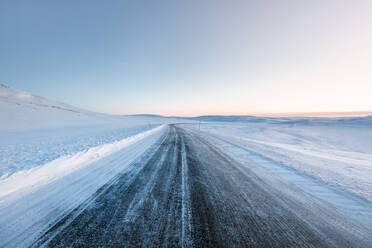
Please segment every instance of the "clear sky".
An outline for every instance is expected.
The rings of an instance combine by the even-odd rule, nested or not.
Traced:
[[[115,0],[66,0],[62,1],[52,0],[34,1],[0,0],[0,83],[55,100],[96,111],[121,114],[148,113],[172,115],[227,114],[248,114],[286,112],[314,112],[372,110],[372,0],[311,0],[307,1],[289,0],[256,1],[194,0],[181,1]]]

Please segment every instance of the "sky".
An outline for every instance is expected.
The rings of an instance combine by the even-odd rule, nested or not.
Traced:
[[[155,114],[192,116],[206,114],[248,114],[304,112],[372,111],[372,0],[313,0],[309,1],[287,0],[238,1],[210,0],[164,1],[120,0],[66,0],[62,1],[48,0],[0,0],[0,83],[51,99],[95,111],[118,114],[151,113]]]

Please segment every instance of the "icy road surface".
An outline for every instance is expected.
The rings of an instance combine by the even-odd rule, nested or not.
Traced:
[[[87,200],[75,208],[44,232],[32,245],[36,247],[42,246],[53,247],[157,247],[161,246],[168,247],[372,247],[371,234],[368,230],[334,211],[330,206],[319,199],[275,179],[266,180],[246,165],[242,165],[219,149],[211,142],[192,132],[170,125],[162,137],[142,155],[141,162],[132,165],[102,187]],[[111,164],[118,161],[108,160]],[[123,157],[115,156],[119,161]]]

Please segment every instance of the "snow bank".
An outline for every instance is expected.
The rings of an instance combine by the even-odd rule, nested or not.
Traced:
[[[16,132],[0,133],[0,180],[10,176],[18,171],[25,170],[45,164],[63,156],[76,154],[76,153],[88,150],[90,148],[108,143],[112,143],[137,134],[158,126],[159,125],[138,125],[134,126],[121,124],[122,125],[110,125],[88,126],[64,128],[52,129],[46,129]]]
[[[115,177],[119,174],[136,169],[137,162],[151,150],[156,142],[160,142],[167,128],[158,127],[152,130],[118,142],[93,148],[89,151],[80,153],[73,156],[67,156],[47,165],[20,173],[0,186],[4,194],[9,188],[12,192],[0,198],[0,247],[30,247],[35,240],[53,225],[75,208],[88,201],[102,187],[115,183]],[[22,184],[16,191],[12,191],[15,182]]]
[[[134,143],[163,128],[165,126],[160,126],[155,128],[121,140],[109,144],[105,144],[91,148],[86,151],[79,152],[73,155],[63,156],[44,165],[32,168],[28,170],[20,171],[7,178],[0,181],[0,199],[6,195],[19,191],[33,191],[41,186],[63,177],[72,172],[80,169],[102,158],[118,151]]]

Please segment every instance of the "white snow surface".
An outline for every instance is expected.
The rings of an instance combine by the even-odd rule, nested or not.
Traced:
[[[1,115],[0,131],[15,131],[59,127],[79,125],[83,125],[88,122],[100,123],[104,123],[110,116],[79,109],[69,105],[45,99],[45,98],[34,96],[26,92],[0,85],[0,117]]]
[[[29,247],[39,235],[45,231],[73,209],[82,204],[100,188],[109,182],[117,175],[126,171],[142,154],[161,138],[166,128],[161,126],[112,144],[107,144],[70,156],[66,156],[39,167],[17,173],[0,182],[0,247]]]
[[[32,95],[26,92],[8,87],[4,85],[0,84],[0,115],[1,119],[0,126],[0,132],[17,132],[30,130],[53,129],[82,126],[114,125],[133,125],[131,126],[147,124],[161,123],[173,121],[171,118],[163,118],[149,115],[147,116],[124,116],[104,114],[81,109],[64,103],[57,102],[37,96]]]
[[[159,130],[163,128],[163,125],[155,128],[121,140],[111,143],[105,144],[91,148],[85,151],[82,151],[72,155],[66,155],[40,166],[25,170],[20,171],[0,181],[0,201],[5,196],[12,193],[17,193],[17,196],[20,196],[19,191],[22,191],[22,195],[26,192],[33,191],[40,187],[63,177],[73,172],[81,169],[103,158],[121,150]]]
[[[81,204],[116,176],[129,168],[133,163],[162,137],[165,129],[164,124],[175,122],[176,119],[150,115],[130,116],[119,116],[103,114],[84,110],[62,103],[56,102],[15,89],[0,85],[0,246],[19,247],[29,246],[38,235],[65,214]]]
[[[339,118],[309,119],[305,122],[294,119],[290,122],[277,120],[278,121],[236,123],[226,122],[203,122],[200,126],[200,131],[210,134],[237,145],[284,166],[291,168],[345,191],[352,193],[372,202],[372,124],[371,117],[359,118],[357,122],[343,120]],[[199,126],[194,124],[193,129],[198,131]]]
[[[63,156],[70,156],[104,144],[116,142],[166,123],[175,122],[175,119],[149,115],[135,116],[119,116],[103,114],[80,109],[66,104],[53,101],[40,97],[32,95],[26,92],[11,88],[0,84],[0,180],[5,179],[20,171],[25,171],[40,166],[44,165]]]
[[[30,245],[34,239],[62,216],[81,204],[115,176],[129,168],[135,160],[160,139],[165,129],[163,124],[189,121],[155,116],[115,116],[83,110],[69,105],[48,100],[25,92],[0,85],[0,247],[9,246],[22,247]],[[357,220],[365,221],[367,227],[372,227],[372,161],[372,117],[354,118],[259,118],[249,117],[243,122],[204,122],[199,125],[184,124],[194,130],[221,140],[217,145],[230,152],[242,163],[249,161],[283,177],[296,184],[302,184],[303,190],[311,192],[338,204]],[[326,185],[336,187],[335,191]]]
[[[248,168],[255,172],[259,177],[263,178],[272,185],[276,184],[275,180],[278,180],[289,185],[291,189],[298,189],[312,196],[321,200],[333,209],[350,220],[358,223],[370,230],[372,230],[372,202],[371,202],[352,193],[346,192],[339,188],[328,184],[322,181],[283,164],[282,163],[255,152],[240,144],[232,143],[227,139],[217,135],[197,130],[197,132],[213,143],[226,153]],[[280,190],[288,190],[283,188]]]

